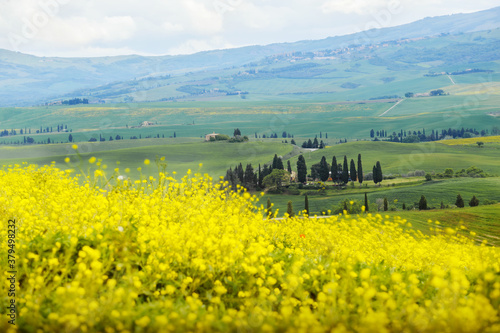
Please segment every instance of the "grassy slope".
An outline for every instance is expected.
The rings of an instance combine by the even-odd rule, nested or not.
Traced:
[[[384,181],[381,187],[373,185],[373,182],[368,182],[368,187],[360,189],[351,190],[349,185],[347,190],[332,190],[328,191],[326,196],[314,195],[309,195],[310,212],[319,214],[323,211],[332,210],[337,207],[339,202],[345,199],[354,200],[358,200],[364,203],[364,194],[366,191],[370,205],[374,203],[379,199],[387,198],[390,206],[401,209],[404,202],[408,208],[411,205],[417,204],[420,199],[421,195],[425,195],[429,207],[434,207],[439,208],[442,200],[445,205],[454,205],[457,194],[460,193],[467,205],[472,196],[476,195],[481,202],[486,199],[500,201],[500,177],[495,177],[491,178],[456,178],[448,180],[425,182],[425,181],[405,183],[394,186],[388,186],[389,181]],[[304,209],[304,195],[268,195],[262,199],[264,203],[270,198],[272,203],[283,213],[286,209],[287,202],[291,200],[295,209],[298,210]]]
[[[444,145],[437,142],[414,144],[406,144],[400,143],[360,141],[337,145],[321,150],[304,153],[308,168],[313,164],[318,163],[324,155],[330,164],[335,154],[338,163],[342,163],[344,155],[349,159],[357,160],[358,153],[362,155],[364,173],[371,172],[376,162],[380,160],[384,174],[401,174],[416,170],[424,170],[428,172],[443,172],[445,168],[452,168],[456,171],[475,165],[490,173],[500,175],[500,167],[498,160],[500,149],[499,145],[485,145],[484,149],[476,146],[454,146]],[[295,170],[297,157],[290,161]]]
[[[116,166],[116,161],[120,162],[120,169],[130,168],[132,177],[138,177],[137,167],[142,167],[143,174],[150,175],[157,173],[157,168],[153,164],[146,166],[142,163],[146,159],[155,160],[155,156],[165,156],[168,165],[167,172],[177,171],[182,176],[190,169],[207,173],[214,177],[223,176],[229,167],[233,168],[238,163],[242,163],[244,167],[250,162],[256,169],[259,163],[263,164],[271,161],[274,154],[285,155],[293,150],[293,146],[276,142],[249,142],[245,143],[209,142],[201,142],[178,144],[164,144],[126,148],[127,142],[108,142],[102,143],[82,145],[79,150],[84,161],[84,170],[89,165],[85,162],[92,156],[102,159],[104,164],[109,165],[109,170],[113,170]],[[25,162],[42,165],[49,164],[54,160],[61,168],[73,167],[77,168],[79,160],[69,145],[52,145],[52,154],[31,158],[20,156],[14,159],[0,159],[0,164],[11,164]],[[71,159],[71,164],[67,164],[63,161],[68,155]],[[29,147],[31,152],[37,147]],[[203,167],[199,169],[199,163],[203,163]],[[131,140],[135,143],[142,141]],[[28,149],[22,153],[29,153]],[[156,141],[151,138],[151,142]]]
[[[489,244],[500,246],[500,204],[494,205],[471,207],[467,207],[460,209],[433,210],[425,211],[385,212],[390,216],[397,215],[410,221],[413,227],[425,233],[429,233],[431,226],[436,228],[449,226],[455,228],[461,225],[465,226],[468,230],[476,232],[478,241],[487,240]],[[435,221],[439,221],[440,225],[436,225]],[[435,223],[432,224],[427,221],[431,220]]]

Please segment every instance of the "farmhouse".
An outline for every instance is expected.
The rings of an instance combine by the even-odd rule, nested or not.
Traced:
[[[140,127],[145,127],[154,125],[155,124],[149,121],[143,121],[140,125]]]
[[[213,137],[215,139],[216,136],[220,134],[213,132],[214,133],[205,135],[205,141],[210,141],[210,138]]]

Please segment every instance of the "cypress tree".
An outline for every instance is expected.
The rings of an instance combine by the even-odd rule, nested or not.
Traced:
[[[350,177],[353,182],[357,181],[357,174],[355,166],[355,163],[353,159],[351,159],[350,164]]]
[[[420,200],[419,203],[419,210],[426,210],[427,208],[427,201],[424,195],[422,195]]]
[[[365,211],[367,212],[369,211],[369,207],[368,202],[367,194],[365,191]]]
[[[479,205],[479,201],[475,196],[475,194],[470,201],[469,204],[470,207],[474,207]]]
[[[290,160],[288,160],[287,163],[287,169],[290,174],[292,173],[292,170]]]
[[[360,184],[361,187],[363,180],[363,171],[362,167],[361,154],[358,154],[358,166],[357,173],[358,171],[357,177],[358,175],[358,181]]]
[[[289,217],[293,217],[294,215],[292,201],[288,201],[287,206],[287,212]]]
[[[463,199],[460,194],[458,194],[456,200],[455,204],[458,208],[462,208],[464,207],[464,203]]]
[[[342,180],[344,184],[348,183],[349,177],[348,165],[347,158],[348,157],[344,156],[343,166],[342,175]]]
[[[258,187],[261,188],[262,188],[262,183],[263,177],[262,178],[261,166],[259,162],[258,177]]]
[[[245,182],[244,181],[244,172],[241,162],[237,167],[236,169],[237,175],[238,178],[241,183]]]
[[[404,210],[406,210],[406,206],[405,203],[403,203],[402,208]]]
[[[254,173],[253,168],[251,164],[247,164],[246,169],[244,175],[244,186],[248,189],[252,189],[254,184]]]
[[[309,205],[308,196],[306,193],[305,198],[305,213],[308,217],[309,215]]]
[[[331,172],[331,177],[333,182],[336,183],[338,180],[338,168],[337,161],[335,156],[334,155],[332,159]]]
[[[321,181],[325,181],[328,179],[329,175],[329,169],[325,156],[323,156],[320,162],[319,175]]]
[[[276,169],[284,170],[284,166],[281,158],[279,157],[277,157],[277,165]],[[274,167],[273,168],[274,170]]]
[[[272,169],[276,169],[277,167],[277,165],[278,161],[277,163],[278,158],[276,153],[273,158],[272,167]]]
[[[319,147],[319,143],[317,139],[318,138],[315,138],[312,145],[312,148],[317,148]]]
[[[384,208],[383,206],[384,211],[387,211],[388,209],[388,202],[387,198],[384,198],[384,202],[383,204]]]
[[[299,182],[302,183],[306,182],[307,173],[307,169],[305,160],[303,156],[304,155],[299,155],[297,163],[297,177]]]
[[[379,161],[377,161],[376,164],[377,183],[381,183],[383,179],[383,177],[381,165]],[[375,178],[375,173],[374,176]]]

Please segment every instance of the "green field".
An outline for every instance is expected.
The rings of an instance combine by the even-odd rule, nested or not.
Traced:
[[[495,176],[490,178],[457,178],[427,182],[423,180],[418,182],[412,181],[406,183],[402,182],[392,187],[391,181],[383,181],[381,186],[376,185],[372,182],[366,182],[369,186],[360,188],[357,184],[353,189],[348,185],[345,190],[331,189],[331,183],[327,183],[326,195],[314,194],[315,190],[302,190],[300,195],[278,195],[268,194],[261,200],[264,204],[269,197],[275,208],[279,208],[283,214],[286,210],[289,199],[297,211],[304,209],[304,193],[308,193],[311,214],[320,214],[337,207],[339,202],[345,199],[356,200],[364,203],[364,193],[366,193],[371,207],[378,199],[380,203],[384,198],[388,199],[389,207],[401,210],[404,202],[407,208],[415,206],[418,210],[418,202],[423,194],[427,198],[428,207],[439,208],[442,200],[443,205],[454,206],[457,194],[461,194],[467,205],[474,194],[481,202],[486,199],[500,202],[500,178]]]
[[[331,146],[341,139],[356,140],[369,139],[370,130],[384,130],[390,133],[403,131],[418,131],[424,129],[430,133],[433,130],[471,128],[490,131],[495,127],[500,127],[500,118],[488,114],[498,112],[497,107],[500,103],[500,95],[484,93],[471,95],[456,95],[405,99],[391,110],[395,101],[367,101],[330,103],[326,100],[313,102],[303,101],[271,102],[232,101],[190,102],[175,103],[171,102],[74,106],[59,106],[20,108],[0,108],[0,130],[9,130],[16,129],[18,135],[0,137],[0,144],[23,143],[24,137],[29,136],[37,142],[68,142],[71,133],[74,142],[85,142],[92,138],[99,140],[100,136],[108,141],[118,135],[127,140],[134,136],[138,138],[156,137],[169,138],[175,136],[179,138],[202,138],[206,134],[213,132],[232,135],[234,128],[241,128],[242,134],[253,138],[267,136],[276,133],[280,139],[284,131],[298,139],[320,137]],[[57,127],[61,124],[67,125],[72,132],[57,133]],[[138,127],[144,121],[151,121],[154,126]],[[39,128],[52,130],[52,132],[36,134]]]
[[[109,174],[114,168],[119,167],[122,174],[126,168],[130,168],[130,177],[138,179],[139,173],[136,168],[141,167],[143,175],[154,175],[158,173],[158,168],[152,163],[146,167],[143,162],[146,158],[153,162],[156,157],[165,156],[168,172],[176,172],[180,175],[184,175],[189,169],[203,173],[207,173],[213,177],[224,176],[227,169],[241,163],[245,166],[250,163],[256,168],[261,164],[269,163],[275,154],[282,156],[293,153],[294,146],[278,142],[253,142],[239,143],[217,142],[202,142],[178,143],[172,139],[150,139],[147,146],[127,147],[127,142],[121,141],[98,143],[87,143],[80,145],[78,149],[82,160],[76,155],[70,144],[43,145],[52,149],[46,150],[41,150],[36,147],[8,148],[4,147],[0,148],[1,156],[10,155],[16,158],[0,159],[0,164],[6,165],[27,162],[31,164],[45,165],[55,161],[57,166],[63,169],[72,168],[78,170],[82,161],[82,168],[85,172],[89,166],[88,159],[93,156],[102,160],[102,165],[107,164]],[[70,164],[64,162],[65,157],[70,157]],[[129,140],[135,143],[149,140]],[[200,163],[204,165],[200,168]]]

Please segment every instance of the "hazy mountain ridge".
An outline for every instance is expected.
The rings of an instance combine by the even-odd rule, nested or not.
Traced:
[[[243,68],[265,65],[265,59],[273,59],[276,55],[301,52],[313,52],[342,49],[350,45],[372,45],[387,41],[434,36],[441,34],[460,34],[500,27],[500,6],[486,11],[468,14],[460,14],[429,18],[400,26],[317,40],[309,40],[292,43],[282,43],[263,46],[251,46],[233,49],[202,52],[190,55],[146,57],[137,55],[91,58],[73,58],[37,57],[0,49],[0,106],[30,105],[73,94],[88,94],[92,91],[100,91],[112,82],[128,86],[121,94],[126,94],[134,91],[155,89],[157,86],[168,85],[167,82],[130,88],[128,81],[148,76],[182,75],[193,72],[212,72],[216,76],[221,69]],[[410,70],[412,61],[407,61],[411,53],[400,50],[394,54],[387,56],[383,62],[391,61],[406,62],[402,67]],[[114,89],[115,93],[94,94],[96,98],[120,95],[120,89]],[[422,54],[421,59],[414,59],[414,63],[425,60],[426,50],[420,50],[417,54]],[[315,69],[308,68],[299,76],[308,77]],[[229,81],[228,90],[240,91],[245,89],[234,86]],[[478,40],[464,47],[475,47],[482,42]],[[491,59],[491,46],[486,52],[486,59]],[[357,60],[350,53],[347,61]],[[185,77],[184,81],[197,81]],[[223,72],[226,77],[231,70]],[[175,97],[175,93],[167,96]],[[322,74],[317,71],[315,76]],[[480,52],[483,57],[485,52]]]

